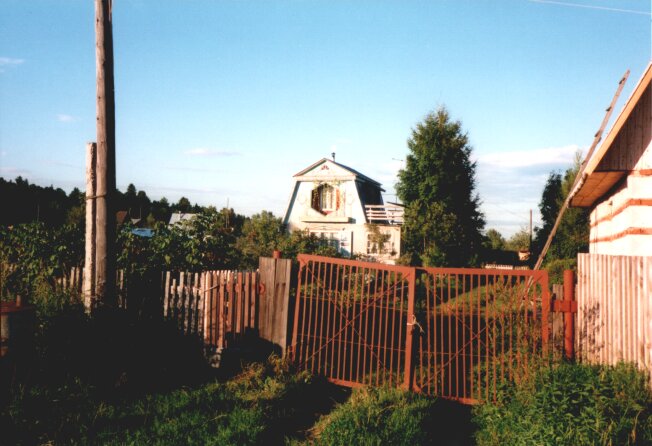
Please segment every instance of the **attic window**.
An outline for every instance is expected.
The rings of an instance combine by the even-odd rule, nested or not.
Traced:
[[[329,184],[322,184],[312,190],[311,205],[312,208],[323,214],[328,214],[335,211],[339,208],[340,201],[339,190]]]

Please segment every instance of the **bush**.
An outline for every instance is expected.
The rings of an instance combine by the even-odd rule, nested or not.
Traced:
[[[354,391],[350,399],[321,420],[315,428],[316,437],[314,442],[318,445],[412,445],[427,444],[431,436],[428,428],[430,423],[426,423],[434,406],[435,400],[416,394],[395,389],[383,388],[377,389],[365,388]]]
[[[563,278],[564,270],[570,269],[576,272],[577,270],[577,262],[574,258],[572,259],[558,259],[552,260],[546,263],[543,268],[548,271],[549,277],[549,284],[563,284]]]
[[[647,384],[647,376],[633,366],[621,363],[614,367],[608,366],[574,365],[565,363],[555,366],[542,368],[520,384],[503,388],[499,393],[496,403],[479,406],[474,409],[474,421],[478,427],[476,439],[478,445],[599,445],[652,444],[652,419],[650,412],[652,396]]]

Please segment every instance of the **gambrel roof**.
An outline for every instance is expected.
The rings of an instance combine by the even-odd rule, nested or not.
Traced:
[[[294,175],[298,180],[310,180],[313,176],[308,174],[312,172],[316,172],[319,167],[324,165],[338,168],[344,171],[353,179],[355,179],[372,184],[380,188],[384,193],[384,189],[381,188],[381,183],[378,182],[350,167],[326,158],[323,158]],[[310,177],[308,178],[299,178],[301,177]]]

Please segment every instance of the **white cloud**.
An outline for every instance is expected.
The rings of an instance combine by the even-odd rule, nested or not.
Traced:
[[[520,168],[541,166],[548,165],[557,165],[569,167],[573,163],[575,155],[579,148],[579,145],[567,145],[567,146],[509,152],[492,153],[480,156],[477,160],[478,164],[482,164],[493,167],[506,168]]]
[[[14,67],[23,63],[24,63],[24,59],[19,59],[4,57],[0,57],[0,72],[5,72],[5,69],[8,68]]]
[[[76,118],[70,115],[66,114],[58,114],[57,117],[57,119],[59,122],[68,123],[76,121]]]
[[[189,149],[183,152],[186,155],[193,156],[216,157],[226,157],[237,156],[241,154],[238,152],[221,150],[201,147],[197,148]]]

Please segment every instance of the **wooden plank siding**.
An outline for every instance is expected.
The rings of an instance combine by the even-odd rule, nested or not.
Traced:
[[[578,254],[578,279],[576,296],[578,303],[576,342],[577,357],[580,361],[599,364],[615,364],[620,361],[633,362],[652,375],[652,302],[652,257],[614,256],[591,254]]]

